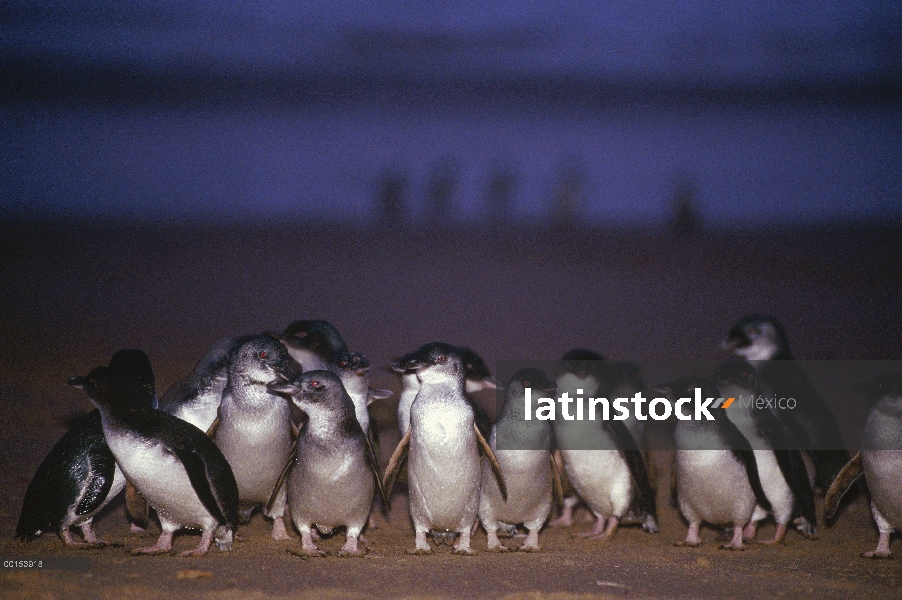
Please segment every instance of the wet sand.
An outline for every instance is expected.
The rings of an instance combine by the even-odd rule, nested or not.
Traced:
[[[117,597],[284,598],[564,598],[898,597],[902,571],[896,561],[874,561],[858,557],[875,546],[877,535],[862,493],[812,542],[791,531],[782,547],[750,544],[745,552],[719,551],[715,529],[703,528],[701,548],[674,548],[686,526],[668,500],[670,453],[658,453],[660,534],[650,535],[633,526],[621,528],[612,541],[598,542],[573,536],[592,527],[583,520],[572,528],[543,530],[541,553],[488,554],[482,530],[474,537],[475,557],[455,557],[445,545],[426,557],[406,555],[414,542],[402,485],[395,493],[392,513],[367,535],[370,553],[363,559],[301,559],[285,551],[293,542],[272,542],[268,524],[259,515],[243,528],[231,554],[212,551],[206,558],[131,557],[127,549],[150,542],[160,531],[154,524],[145,540],[128,532],[121,498],[95,519],[97,533],[116,546],[98,550],[68,550],[51,534],[25,545],[12,539],[24,492],[39,463],[75,417],[91,409],[82,392],[65,386],[66,378],[105,363],[119,347],[145,348],[156,370],[160,394],[189,371],[215,338],[283,327],[297,318],[326,318],[335,324],[351,347],[365,352],[377,367],[425,342],[439,339],[472,346],[487,359],[553,359],[577,344],[599,349],[611,358],[722,358],[715,346],[731,322],[751,311],[772,312],[783,321],[799,358],[899,358],[902,354],[898,232],[821,231],[676,237],[664,232],[587,232],[558,230],[522,230],[518,233],[439,231],[370,233],[297,224],[265,230],[115,227],[3,227],[0,304],[0,401],[5,417],[0,423],[0,554],[1,558],[74,556],[90,558],[89,571],[0,571],[0,596],[14,598]],[[381,452],[384,465],[397,440],[392,399],[374,411],[384,433]],[[855,447],[862,411],[842,420],[847,444]],[[399,389],[391,374],[376,370],[374,385]],[[176,537],[175,550],[193,548],[198,538],[186,533]],[[340,534],[321,543],[324,550],[337,551],[344,539]],[[758,535],[764,540],[774,532],[770,523]]]

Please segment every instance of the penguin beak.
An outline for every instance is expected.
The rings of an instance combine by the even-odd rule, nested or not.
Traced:
[[[498,385],[496,380],[492,377],[488,377],[480,380],[466,380],[466,393],[473,393],[489,389],[497,389]]]
[[[73,376],[67,380],[67,385],[77,388],[84,389],[87,382],[87,378],[82,376]]]
[[[290,395],[298,391],[298,388],[291,382],[286,379],[279,379],[267,384],[267,389],[272,392],[279,394],[285,394]]]
[[[667,385],[659,384],[651,384],[645,388],[650,392],[656,394],[660,394],[665,396],[669,396],[673,394],[673,389]]]

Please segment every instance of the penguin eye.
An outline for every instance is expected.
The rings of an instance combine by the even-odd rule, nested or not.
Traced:
[[[343,360],[339,362],[339,366],[342,368],[347,368],[348,364],[349,364],[347,360]]]
[[[296,337],[301,338],[305,338],[307,335],[307,333],[302,331],[296,334]]]
[[[321,387],[321,382],[318,382],[320,381],[313,379],[315,380],[310,380],[310,386],[314,388],[318,388]]]
[[[261,359],[265,359],[269,356],[268,355],[266,351],[260,351],[258,354],[259,358]]]
[[[443,354],[441,354],[436,358],[436,362],[440,364],[445,363],[447,360],[447,356]]]
[[[523,386],[526,387],[531,387],[531,383],[529,380],[525,380],[523,383]]]

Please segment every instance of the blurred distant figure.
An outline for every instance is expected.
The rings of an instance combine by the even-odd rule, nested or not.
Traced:
[[[494,222],[500,222],[510,219],[513,209],[514,194],[516,186],[516,173],[514,167],[507,163],[500,163],[492,168],[489,175],[486,192],[486,202],[489,218]]]
[[[443,160],[433,167],[426,189],[426,205],[429,217],[433,221],[440,224],[448,224],[453,218],[453,204],[459,188],[459,169],[455,160]]]
[[[679,177],[675,183],[671,203],[674,210],[668,227],[674,232],[681,235],[692,235],[698,232],[701,224],[697,206],[698,196],[694,179],[687,177]]]
[[[379,210],[384,221],[400,224],[403,220],[404,202],[404,198],[406,194],[407,182],[403,174],[396,171],[387,170],[379,178],[376,191]]]
[[[579,160],[575,160],[571,157],[565,157],[561,162],[552,185],[551,197],[554,213],[553,218],[556,225],[568,227],[577,226],[583,218],[586,201],[588,177],[585,167]]]

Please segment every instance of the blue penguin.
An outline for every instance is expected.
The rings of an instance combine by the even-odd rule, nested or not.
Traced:
[[[251,337],[232,352],[228,369],[228,382],[223,392],[219,411],[218,424],[213,433],[213,438],[232,468],[239,489],[242,522],[249,520],[256,508],[269,500],[279,480],[282,469],[292,451],[292,424],[289,404],[284,398],[269,391],[267,385],[274,381],[291,378],[299,371],[282,343],[266,335]],[[265,507],[265,515],[273,519],[272,538],[282,540],[290,539],[284,524],[285,492],[283,487],[275,502]]]
[[[659,531],[656,518],[656,468],[654,456],[646,441],[646,420],[638,419],[635,414],[631,413],[624,423],[642,456],[648,475],[649,491],[640,498],[647,505],[636,514],[632,509],[624,522],[631,522],[638,521],[646,532],[655,533]],[[631,398],[647,389],[641,367],[637,363],[623,361],[609,365],[606,370],[605,388],[609,399],[624,398]]]
[[[107,544],[92,531],[92,518],[121,492],[127,483],[104,437],[100,413],[95,409],[76,423],[58,442],[40,465],[26,492],[22,510],[16,531],[16,537],[28,541],[48,531],[56,531],[65,544],[71,546],[101,546]],[[110,361],[109,370],[118,376],[134,376],[152,391],[155,385],[154,373],[143,360],[143,351],[127,349],[116,352]],[[139,397],[149,406],[157,407],[156,393]],[[79,542],[72,538],[70,530],[75,525],[81,529],[84,542]]]
[[[106,367],[97,367],[86,376],[75,376],[68,381],[70,385],[84,389],[99,411],[105,439],[125,477],[157,512],[163,531],[155,546],[132,550],[137,554],[155,554],[170,551],[174,532],[183,527],[201,529],[203,536],[197,548],[182,555],[204,556],[214,538],[220,550],[230,550],[238,516],[238,490],[231,468],[212,440],[196,427],[153,407],[154,390],[142,375],[153,371],[145,354],[141,366],[129,374]]]
[[[776,522],[776,529],[773,539],[761,543],[774,544],[782,542],[791,519],[798,514],[797,524],[798,530],[808,537],[814,537],[816,521],[814,497],[799,449],[789,447],[786,433],[777,417],[767,409],[757,409],[752,400],[760,395],[757,375],[753,366],[745,360],[737,359],[721,364],[714,375],[722,398],[740,399],[725,412],[752,446],[762,488],[772,507],[772,513]],[[768,515],[759,505],[744,532],[744,542],[754,538],[758,522]]]
[[[251,335],[218,339],[200,360],[190,374],[170,387],[160,400],[160,410],[193,424],[204,431],[208,431],[216,420],[224,389],[228,379],[228,366],[231,354],[237,347],[251,339]]]
[[[288,477],[288,502],[292,519],[302,538],[302,550],[294,553],[304,556],[325,556],[313,542],[313,527],[326,534],[341,526],[346,527],[346,542],[339,556],[361,556],[364,552],[358,548],[358,539],[371,511],[374,493],[378,489],[384,502],[377,460],[357,419],[353,402],[337,376],[330,371],[307,371],[288,382],[280,381],[269,383],[269,390],[288,395],[296,406],[308,416],[308,421],[298,435],[297,448]]]
[[[498,462],[484,437],[476,426],[473,409],[464,396],[465,374],[463,358],[459,349],[449,344],[437,342],[427,344],[418,351],[407,356],[399,366],[405,371],[417,371],[420,389],[410,409],[410,427],[393,454],[386,470],[384,489],[388,497],[404,458],[408,460],[409,505],[416,536],[415,554],[429,554],[433,552],[427,540],[427,532],[457,533],[459,538],[452,552],[464,555],[476,554],[470,547],[471,530],[476,520],[481,488],[481,451],[488,458],[499,483],[502,495],[507,496],[506,486]]]
[[[902,373],[889,373],[879,377],[868,387],[876,397],[876,402],[869,413],[861,437],[861,449],[840,472],[825,496],[825,513],[828,518],[834,515],[842,497],[863,472],[870,492],[872,514],[879,531],[878,544],[874,550],[861,553],[865,558],[893,558],[890,548],[890,537],[894,529],[902,531]]]
[[[733,537],[730,543],[721,547],[730,550],[743,550],[743,527],[750,522],[757,504],[767,511],[772,509],[762,488],[753,451],[749,442],[723,411],[712,410],[713,420],[707,420],[703,414],[678,421],[674,430],[676,483],[678,505],[689,526],[685,541],[675,544],[679,546],[697,546],[701,544],[699,533],[701,522],[721,525],[733,524]],[[686,377],[658,390],[683,400],[718,398],[718,391],[714,382],[698,377]],[[676,410],[681,411],[680,400],[677,400]]]
[[[580,536],[605,540],[611,537],[635,500],[653,498],[644,461],[636,444],[623,421],[611,420],[600,424],[597,420],[556,418],[553,422],[555,442],[561,456],[568,481],[578,496],[585,502],[596,519],[594,528]],[[598,397],[603,391],[606,369],[600,355],[591,351],[576,349],[566,353],[562,359],[562,372],[555,378],[559,395],[566,393],[572,398]],[[650,505],[648,500],[641,500],[646,513]],[[566,516],[567,504],[562,518]]]
[[[518,370],[507,385],[504,405],[491,431],[489,443],[494,452],[509,488],[506,501],[502,496],[491,469],[487,463],[483,462],[479,518],[488,535],[488,551],[509,551],[498,539],[498,528],[523,523],[528,531],[527,539],[519,549],[523,551],[540,551],[538,536],[551,510],[553,489],[560,491],[560,480],[555,483],[556,465],[551,458],[551,428],[548,421],[535,419],[525,420],[524,398],[527,387],[538,397],[553,395],[556,385],[542,371],[532,368]],[[508,449],[498,449],[499,437]]]
[[[832,412],[809,381],[802,367],[793,359],[784,329],[774,317],[757,314],[742,319],[731,328],[721,347],[749,361],[757,369],[762,390],[771,396],[796,399],[796,409],[775,412],[790,436],[789,442],[794,446],[804,450],[812,460],[815,473],[814,482],[821,490],[826,490],[849,458]]]
[[[303,371],[316,370],[328,370],[330,365],[333,361],[336,353],[349,350],[344,341],[335,327],[327,321],[321,320],[298,320],[289,325],[278,337],[294,360],[302,366]]]
[[[496,389],[497,384],[483,359],[474,351],[468,347],[457,347],[464,365],[465,375],[465,393],[467,399],[474,411],[477,424],[484,437],[488,436],[491,426],[491,420],[482,408],[474,401],[470,395],[488,389]],[[399,431],[402,437],[406,434],[410,424],[410,408],[419,390],[420,386],[416,371],[405,371],[400,365],[404,364],[408,359],[419,351],[419,349],[411,353],[395,360],[390,368],[401,375],[402,383],[402,388],[397,411],[397,419]]]

